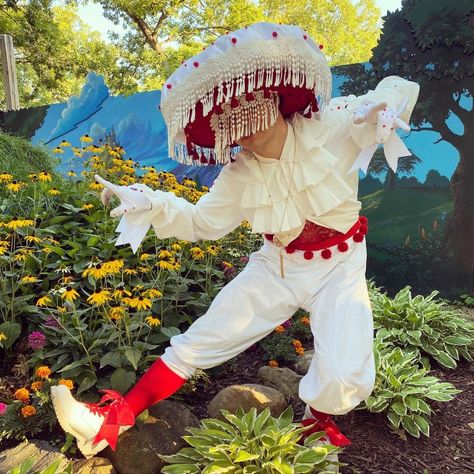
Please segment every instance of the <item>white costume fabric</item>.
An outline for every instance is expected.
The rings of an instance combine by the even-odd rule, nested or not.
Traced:
[[[397,77],[388,77],[379,83],[376,89],[361,97],[334,98],[317,119],[307,119],[296,113],[288,122],[288,133],[280,160],[258,157],[245,150],[237,154],[235,162],[226,165],[209,192],[194,205],[170,192],[155,191],[140,185],[153,204],[152,210],[124,215],[117,229],[121,234],[116,244],[130,243],[135,251],[151,225],[158,238],[174,237],[190,241],[219,239],[234,229],[245,219],[251,224],[253,232],[276,233],[301,228],[308,221],[346,233],[357,221],[361,204],[357,199],[359,171],[351,169],[358,160],[366,165],[380,137],[390,139],[391,133],[381,135],[375,124],[353,124],[353,115],[368,104],[385,101],[391,109],[400,113],[400,119],[407,123],[418,96],[419,85]],[[206,313],[190,326],[185,333],[172,337],[162,359],[176,373],[187,378],[198,368],[206,369],[220,364],[241,352],[268,334],[302,308],[310,313],[315,345],[315,354],[308,372],[300,382],[299,397],[316,410],[330,414],[345,414],[368,397],[372,389],[375,375],[372,351],[372,318],[365,277],[366,255],[365,241],[358,243],[349,238],[347,252],[333,252],[331,259],[315,258],[307,261],[300,251],[284,256],[285,277],[281,278],[279,270],[280,249],[267,240],[259,251],[252,254],[246,268],[219,293]]]

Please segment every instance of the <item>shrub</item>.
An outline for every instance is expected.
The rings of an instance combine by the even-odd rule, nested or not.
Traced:
[[[449,308],[444,301],[435,299],[439,292],[433,291],[429,296],[425,297],[418,295],[413,298],[411,294],[411,288],[408,286],[403,289],[392,299],[382,292],[372,284],[369,292],[372,307],[377,338],[387,343],[400,347],[406,352],[414,352],[421,361],[429,368],[428,358],[432,357],[444,367],[452,369],[456,367],[456,362],[463,358],[469,361],[473,361],[474,351],[474,323],[463,318],[458,311]]]
[[[365,402],[367,409],[372,412],[385,412],[393,428],[404,428],[411,436],[419,437],[421,433],[429,437],[429,418],[433,410],[430,406],[431,401],[445,402],[452,400],[454,394],[461,393],[451,383],[441,382],[438,378],[428,375],[428,369],[417,366],[417,352],[407,352],[398,347],[386,346],[384,342],[376,340],[374,351],[376,362],[376,380],[375,387],[371,395]]]
[[[329,460],[328,456],[340,452],[339,448],[329,445],[309,447],[326,433],[315,433],[306,438],[303,446],[297,443],[305,428],[298,424],[292,423],[293,411],[289,406],[278,418],[271,417],[269,407],[257,415],[255,407],[245,414],[240,408],[235,416],[226,410],[221,410],[228,422],[212,419],[201,420],[201,428],[186,428],[192,435],[183,437],[191,447],[182,448],[177,454],[169,456],[160,455],[165,461],[172,464],[163,468],[161,472],[171,474],[191,474],[219,472],[252,474],[264,472],[268,474],[285,473],[317,473],[326,472],[329,467],[337,464]]]

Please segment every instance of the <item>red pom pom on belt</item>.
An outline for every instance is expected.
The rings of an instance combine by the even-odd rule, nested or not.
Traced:
[[[333,252],[329,247],[337,246],[337,250],[340,252],[346,252],[348,249],[347,241],[351,236],[355,242],[359,243],[363,241],[365,236],[368,232],[368,218],[360,215],[355,224],[345,234],[341,234],[324,240],[311,243],[306,242],[301,242],[299,237],[292,241],[285,249],[287,254],[293,254],[297,249],[304,252],[303,256],[306,260],[310,260],[314,257],[315,251],[321,250],[320,254],[322,258],[326,260],[332,257]],[[271,242],[273,238],[273,234],[265,234],[265,238]]]

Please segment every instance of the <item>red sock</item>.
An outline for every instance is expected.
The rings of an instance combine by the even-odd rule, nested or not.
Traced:
[[[160,359],[157,359],[138,381],[135,385],[123,398],[131,408],[136,416],[137,416],[150,406],[155,404],[159,401],[165,399],[173,394],[183,385],[186,380],[174,372]]]

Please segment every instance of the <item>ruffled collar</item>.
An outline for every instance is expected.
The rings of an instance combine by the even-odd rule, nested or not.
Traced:
[[[302,227],[308,216],[319,216],[346,200],[354,191],[340,176],[334,167],[339,159],[324,148],[327,140],[328,125],[314,119],[307,119],[296,113],[288,122],[288,130],[286,140],[279,160],[256,155],[246,149],[236,155],[236,160],[231,166],[235,173],[235,178],[244,183],[245,188],[241,198],[241,209],[255,210],[251,224],[254,232],[279,233]]]

